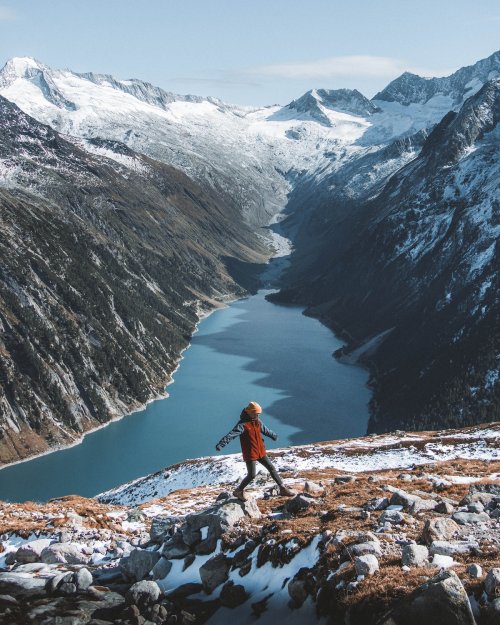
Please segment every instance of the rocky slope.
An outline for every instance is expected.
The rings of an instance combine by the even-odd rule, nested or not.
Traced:
[[[391,625],[444,622],[448,625],[494,625],[500,621],[500,490],[500,424],[484,427],[434,433],[399,433],[271,451],[288,485],[298,493],[291,499],[277,497],[267,475],[259,473],[244,505],[229,495],[239,478],[234,455],[188,461],[100,496],[98,501],[69,496],[43,504],[0,504],[0,623],[138,624],[255,622],[344,623],[354,625]]]
[[[242,222],[241,213],[176,170],[132,151],[118,142],[95,140],[84,146],[69,140],[20,111],[15,105],[0,97],[0,352],[0,463],[10,462],[78,439],[84,432],[125,413],[164,393],[165,385],[177,363],[181,349],[185,348],[201,312],[227,297],[245,292],[230,276],[233,267],[246,261],[250,275],[252,264],[264,260],[267,251],[251,229]]]

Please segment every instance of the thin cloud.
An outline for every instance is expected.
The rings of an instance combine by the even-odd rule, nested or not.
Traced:
[[[381,56],[359,55],[352,56],[339,56],[305,62],[262,65],[247,69],[246,73],[250,75],[271,78],[296,79],[325,79],[343,77],[381,78],[389,78],[394,77],[406,71],[425,76],[443,76],[453,72],[453,70],[433,69],[411,66],[399,59]]]
[[[17,16],[13,10],[9,8],[4,6],[0,6],[0,21],[8,21],[15,20]]]

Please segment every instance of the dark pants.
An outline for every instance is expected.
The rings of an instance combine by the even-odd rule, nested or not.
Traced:
[[[281,487],[283,483],[275,467],[267,455],[255,461],[246,461],[247,471],[248,471],[247,476],[243,479],[238,488],[239,490],[243,490],[256,476],[256,462],[258,462],[264,466],[270,474],[274,481]]]

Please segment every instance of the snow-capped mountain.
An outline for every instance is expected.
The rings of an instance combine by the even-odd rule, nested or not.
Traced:
[[[490,80],[456,112],[451,111],[434,127],[412,159],[373,192],[352,202],[343,189],[337,192],[335,206],[328,202],[329,193],[320,185],[318,202],[308,220],[308,231],[296,240],[297,260],[289,279],[290,291],[276,298],[310,303],[310,311],[331,323],[372,366],[374,390],[371,425],[373,431],[390,430],[395,427],[431,427],[492,420],[498,412],[500,383],[500,302],[499,298],[500,172],[500,79]],[[313,238],[321,250],[310,265],[306,263]],[[294,206],[305,200],[298,190]],[[306,196],[310,198],[317,188],[313,185]]]
[[[461,68],[449,76],[438,78],[425,78],[405,71],[401,76],[394,80],[384,89],[373,97],[377,101],[397,102],[406,106],[417,104],[429,104],[431,100],[436,100],[446,101],[446,106],[451,109],[461,104],[468,98],[475,94],[488,81],[500,77],[500,52],[496,52],[487,58],[479,61],[473,65]]]
[[[203,310],[212,307],[214,301],[246,292],[231,278],[223,257],[251,263],[264,261],[266,250],[251,229],[242,221],[240,213],[175,169],[134,152],[124,145],[100,139],[67,141],[55,131],[23,113],[17,106],[0,96],[0,425],[1,431],[0,462],[8,463],[79,439],[83,433],[128,412],[161,394]]]
[[[310,303],[312,313],[320,315],[355,345],[397,326],[378,353],[381,372],[375,394],[373,428],[386,429],[389,424],[409,423],[416,429],[438,417],[426,402],[432,393],[449,405],[449,389],[465,382],[466,375],[442,366],[439,388],[425,386],[437,354],[427,348],[420,352],[422,332],[444,356],[443,342],[452,341],[457,354],[487,353],[468,382],[466,394],[476,398],[458,418],[447,413],[450,424],[490,417],[498,388],[494,358],[497,342],[490,325],[497,319],[498,302],[494,299],[498,200],[497,80],[500,52],[446,78],[430,79],[404,74],[370,101],[356,90],[313,89],[284,107],[245,108],[229,105],[213,98],[177,95],[136,79],[120,80],[107,75],[55,70],[29,57],[10,59],[0,73],[3,123],[0,147],[0,191],[9,210],[2,229],[7,237],[18,237],[13,223],[21,202],[27,215],[37,203],[56,202],[57,226],[64,229],[64,209],[83,217],[93,232],[103,228],[115,245],[121,236],[143,245],[131,231],[115,233],[115,223],[108,223],[108,216],[133,209],[127,200],[147,191],[149,210],[184,212],[171,198],[179,195],[160,176],[166,166],[166,179],[185,180],[190,196],[188,213],[199,214],[201,221],[196,227],[212,229],[208,267],[221,267],[223,283],[207,283],[221,294],[235,288],[217,260],[234,234],[230,255],[246,259],[252,255],[242,238],[260,250],[252,232],[284,213],[290,215],[285,225],[297,248],[283,297]],[[34,305],[41,275],[30,274],[19,291],[19,276],[4,281],[7,303],[20,296]],[[394,403],[384,423],[380,416],[389,406],[386,401],[418,379],[410,406]],[[31,254],[27,241],[44,233],[29,234],[36,222],[27,218],[18,253]],[[47,404],[36,394],[29,401],[42,407],[35,421],[43,439],[53,436],[41,426]],[[408,370],[395,346],[398,339],[418,365]],[[1,397],[13,421],[29,419],[12,410],[14,394]],[[472,331],[472,320],[489,317],[488,325],[475,324],[488,347]],[[60,305],[67,307],[77,284],[69,284]],[[156,284],[150,269],[130,270]],[[174,363],[181,341],[165,348]],[[32,325],[25,320],[27,344],[33,346]],[[191,307],[209,294],[196,288]],[[4,304],[4,328],[12,312],[14,304]],[[113,185],[119,189],[120,200],[109,205]],[[19,272],[23,262],[13,256],[12,274]],[[26,372],[24,396],[29,396],[30,374]],[[99,189],[84,200],[82,188]],[[150,235],[149,226],[134,224],[138,231]],[[90,354],[88,372],[95,366],[95,355]],[[124,404],[138,400],[133,390]],[[457,408],[464,394],[455,393]],[[192,228],[183,222],[188,239]],[[57,361],[59,347],[49,357]],[[192,262],[198,252],[187,251]],[[12,381],[14,368],[4,378]],[[222,219],[222,232],[215,234]]]

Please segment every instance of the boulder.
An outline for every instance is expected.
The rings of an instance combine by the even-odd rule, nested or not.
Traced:
[[[175,534],[166,542],[164,544],[161,550],[161,554],[167,559],[179,559],[183,558],[190,553],[190,547],[186,545],[183,539],[180,531]]]
[[[83,567],[78,570],[74,575],[74,582],[76,586],[79,591],[85,591],[91,586],[93,582],[93,578],[91,572],[87,568]]]
[[[336,476],[334,480],[335,484],[343,484],[353,482],[356,480],[356,477],[352,475],[342,475],[340,476]]]
[[[359,556],[368,554],[372,554],[376,556],[381,556],[382,554],[381,546],[379,541],[369,541],[350,546],[349,549],[353,556]]]
[[[485,612],[485,625],[498,625],[500,622],[500,597],[498,597],[491,601],[488,605]]]
[[[149,603],[153,603],[158,600],[161,594],[161,589],[155,581],[143,580],[135,583],[130,587],[125,598],[129,604],[134,604],[139,606],[143,606]]]
[[[442,569],[446,569],[456,564],[452,556],[445,555],[439,554],[434,554],[431,564],[434,567]]]
[[[206,593],[209,594],[218,586],[223,583],[228,579],[231,562],[224,554],[219,554],[211,558],[200,567],[199,572],[203,587]]]
[[[292,498],[287,501],[285,505],[285,510],[291,514],[296,514],[307,509],[314,503],[314,499],[308,495],[303,493],[299,493]]]
[[[294,608],[300,608],[306,599],[308,595],[306,584],[305,580],[293,578],[288,584],[288,592],[291,598],[292,602]]]
[[[372,575],[379,570],[379,564],[377,559],[374,555],[370,554],[354,557],[355,570],[357,575],[364,575],[362,576]]]
[[[234,608],[242,604],[247,600],[249,596],[243,585],[235,584],[231,580],[222,587],[219,598],[222,606],[230,608]]]
[[[178,521],[178,517],[161,515],[154,517],[151,522],[150,532],[150,538],[152,542],[160,544],[166,541],[171,534],[175,526]]]
[[[430,554],[436,554],[452,556],[458,554],[470,554],[468,553],[479,551],[479,544],[475,541],[433,541],[430,546]]]
[[[160,580],[166,578],[172,568],[172,564],[169,560],[162,556],[156,563],[151,570],[150,574],[153,580]]]
[[[452,571],[443,571],[428,581],[398,603],[379,621],[380,625],[421,625],[425,623],[438,625],[476,625],[466,592],[457,575]]]
[[[412,567],[422,567],[427,565],[428,563],[429,552],[426,546],[422,545],[412,544],[408,544],[403,546],[402,551],[402,565]]]
[[[388,523],[393,524],[400,524],[404,522],[406,517],[401,511],[397,510],[384,510],[380,516],[379,521],[380,524]]]
[[[304,485],[304,493],[309,494],[314,497],[316,497],[324,495],[325,491],[324,487],[312,481],[306,481]]]
[[[490,519],[487,513],[483,512],[478,513],[470,512],[465,512],[455,512],[452,517],[452,519],[461,525],[472,524],[490,524]]]
[[[485,580],[484,584],[486,593],[492,598],[493,598],[500,593],[500,568],[492,568],[488,573]]]
[[[15,560],[20,563],[26,563],[39,562],[42,551],[52,543],[52,539],[38,539],[26,543],[20,546],[15,553]]]
[[[452,515],[455,510],[454,506],[448,502],[444,501],[440,501],[433,510],[441,514]]]
[[[483,574],[482,569],[480,565],[476,563],[471,563],[467,568],[467,573],[473,578],[477,579],[481,578]]]
[[[41,554],[41,561],[48,564],[60,564],[58,563],[66,564],[86,564],[89,560],[89,556],[83,554],[81,550],[74,544],[64,542],[66,543],[53,543],[44,549]]]
[[[244,502],[234,499],[223,499],[215,505],[201,512],[188,515],[181,529],[182,540],[188,546],[193,548],[197,554],[207,554],[213,552],[221,535],[246,516],[252,518],[260,518],[261,514],[254,499],[251,498]],[[183,555],[187,555],[186,551]]]
[[[449,518],[445,517],[435,517],[426,521],[423,531],[423,538],[426,543],[429,544],[436,540],[450,540],[460,533],[460,529],[456,522]]]
[[[389,499],[386,497],[379,497],[370,499],[364,506],[365,511],[375,511],[382,510],[386,509],[389,505]]]
[[[160,555],[158,551],[151,551],[140,549],[134,549],[129,556],[121,559],[120,562],[120,567],[124,575],[128,578],[135,581],[139,581],[148,575],[160,558]]]
[[[481,493],[487,493],[492,494],[496,496],[500,496],[500,483],[478,483],[476,484],[472,484],[469,489],[470,494]]]
[[[16,597],[21,596],[25,597],[43,595],[45,594],[46,579],[38,577],[34,577],[28,573],[0,572],[0,594],[5,595],[10,595]]]

